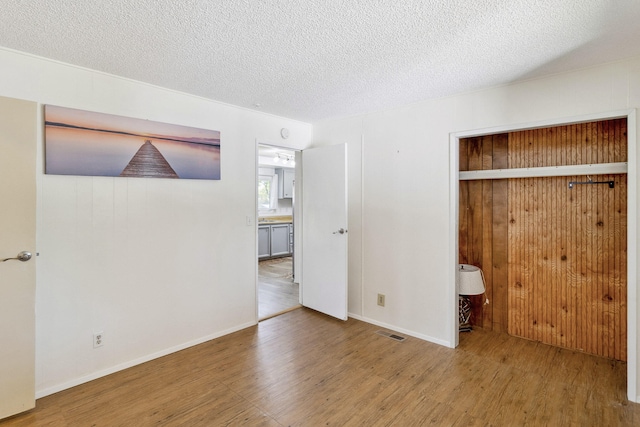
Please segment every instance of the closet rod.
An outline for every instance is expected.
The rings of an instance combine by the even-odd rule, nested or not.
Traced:
[[[574,185],[597,184],[608,184],[610,188],[614,188],[614,182],[613,180],[609,181],[592,181],[590,180],[585,182],[581,182],[573,181],[568,183],[568,188],[572,189]]]

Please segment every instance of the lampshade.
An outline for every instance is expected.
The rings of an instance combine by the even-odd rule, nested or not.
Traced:
[[[485,289],[482,271],[476,266],[465,264],[459,264],[459,295],[479,295],[484,293]]]

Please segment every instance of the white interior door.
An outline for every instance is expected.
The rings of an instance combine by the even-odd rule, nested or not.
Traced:
[[[35,166],[36,156],[37,103],[0,97],[0,419],[35,407],[35,261],[2,260],[13,257],[24,250],[35,254],[36,196]]]
[[[346,144],[303,150],[302,155],[302,223],[302,305],[343,320],[347,319],[347,184]]]

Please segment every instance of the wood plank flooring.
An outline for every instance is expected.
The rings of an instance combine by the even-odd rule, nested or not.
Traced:
[[[268,260],[259,261],[258,274],[258,285],[259,319],[265,319],[281,313],[295,307],[299,307],[299,285],[293,281],[293,274],[292,257],[285,257]]]
[[[625,426],[640,425],[640,404],[627,402],[625,388],[626,364],[489,331],[478,330],[461,334],[459,348],[450,349],[410,337],[401,343],[375,333],[381,328],[353,319],[343,322],[303,308],[261,322],[255,326],[38,400],[36,409],[1,422],[1,426],[145,426],[158,425],[219,426],[234,425],[257,426],[417,426],[421,425],[508,426],[533,425]]]

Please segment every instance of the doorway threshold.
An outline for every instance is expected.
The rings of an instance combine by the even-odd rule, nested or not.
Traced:
[[[303,306],[299,304],[298,305],[285,309],[258,319],[259,322],[281,315],[300,308]]]

